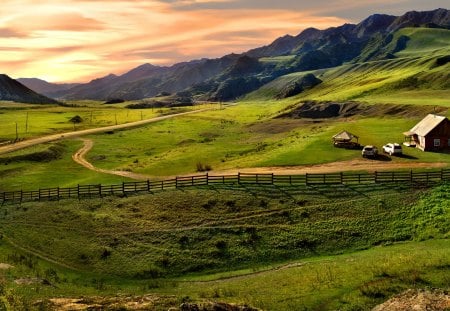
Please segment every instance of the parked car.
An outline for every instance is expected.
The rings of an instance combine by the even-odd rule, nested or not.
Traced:
[[[384,153],[388,153],[390,155],[401,155],[402,153],[402,148],[400,144],[396,143],[388,143],[382,147]]]
[[[378,155],[378,151],[377,147],[376,147],[372,145],[366,145],[362,150],[362,156],[365,157],[376,157]]]

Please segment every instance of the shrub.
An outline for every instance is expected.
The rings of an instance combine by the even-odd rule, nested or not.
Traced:
[[[196,166],[197,172],[211,171],[212,169],[212,167],[208,164],[204,164],[201,162],[197,162]]]

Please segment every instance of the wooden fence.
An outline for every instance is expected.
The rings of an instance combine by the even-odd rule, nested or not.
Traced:
[[[291,186],[302,185],[339,184],[400,183],[415,185],[426,185],[437,182],[450,181],[450,168],[438,170],[417,172],[409,171],[402,171],[363,173],[344,172],[336,173],[292,175],[238,173],[234,175],[211,175],[207,174],[181,177],[166,180],[154,181],[125,182],[113,185],[80,185],[69,188],[51,188],[27,191],[0,192],[0,200],[3,204],[9,202],[17,203],[30,201],[53,200],[58,200],[72,198],[80,199],[85,198],[109,196],[113,195],[124,196],[140,193],[150,193],[164,190],[191,187],[222,185],[239,185],[243,186],[247,184],[258,185],[280,185]]]

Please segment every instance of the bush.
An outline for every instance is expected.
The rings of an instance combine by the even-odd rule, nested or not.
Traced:
[[[202,162],[198,162],[196,165],[197,172],[211,171],[212,169],[212,167],[208,164],[203,164]]]

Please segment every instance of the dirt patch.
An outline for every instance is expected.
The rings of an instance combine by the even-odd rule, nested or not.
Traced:
[[[424,310],[431,311],[444,311],[450,309],[450,296],[448,292],[439,290],[434,290],[430,291],[426,290],[414,290],[410,289],[405,292],[390,299],[384,303],[373,308],[372,311],[401,311],[405,310],[418,311]]]
[[[52,285],[47,279],[37,278],[22,278],[14,280],[14,283],[20,285],[28,285],[37,284],[48,285]]]
[[[5,263],[0,263],[0,270],[7,270],[13,268],[13,266]]]
[[[426,162],[415,162],[411,163],[407,162],[383,161],[379,161],[368,159],[354,159],[354,160],[334,162],[314,165],[296,166],[263,167],[233,169],[224,171],[215,171],[211,173],[211,175],[236,174],[239,172],[257,174],[272,173],[282,175],[292,175],[310,173],[327,173],[353,171],[370,171],[368,172],[378,171],[400,169],[438,168],[442,168],[447,166],[447,163],[439,162],[434,162],[430,163]]]
[[[411,105],[389,104],[377,104],[371,105],[355,102],[347,102],[343,103],[335,102],[323,102],[307,101],[290,108],[277,117],[280,118],[292,118],[296,119],[300,118],[315,119],[346,118],[355,116],[376,117],[392,116],[405,117],[417,117],[424,116],[430,113],[446,113],[448,108],[440,106],[425,106]]]
[[[38,302],[38,304],[45,305],[50,310],[154,310],[156,305],[157,306],[165,305],[167,303],[173,303],[174,297],[160,297],[152,295],[146,295],[142,296],[127,296],[105,297],[68,298],[55,298]]]

